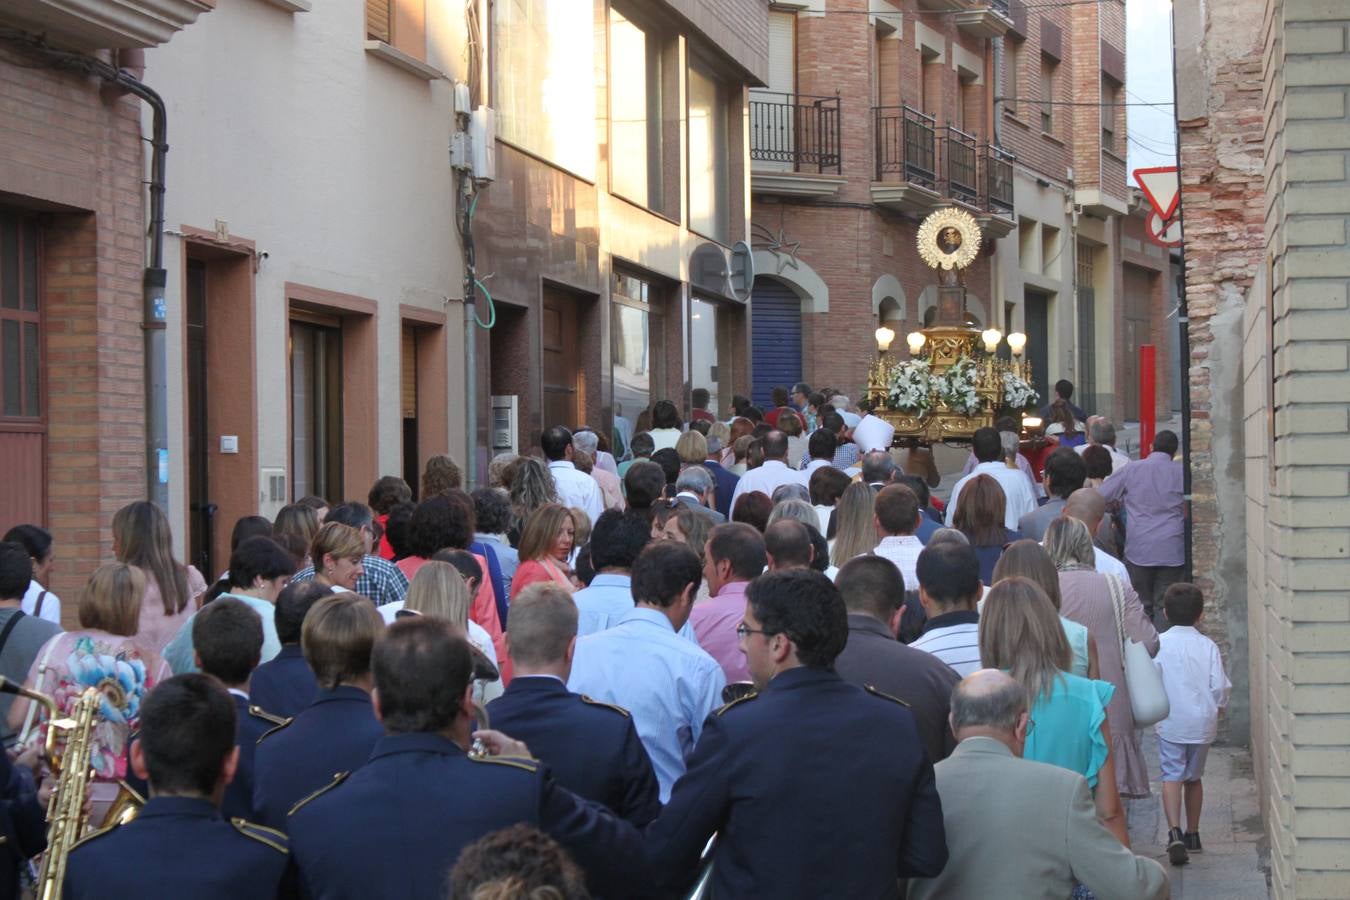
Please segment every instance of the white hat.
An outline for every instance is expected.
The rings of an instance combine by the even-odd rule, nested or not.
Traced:
[[[864,417],[854,429],[853,438],[862,454],[874,450],[889,450],[895,430],[893,426],[870,413]]]

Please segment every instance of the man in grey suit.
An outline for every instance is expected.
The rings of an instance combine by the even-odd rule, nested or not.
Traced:
[[[1070,448],[1060,446],[1050,453],[1045,462],[1044,475],[1044,485],[1049,499],[1035,510],[1022,516],[1018,523],[1018,530],[1024,538],[1042,541],[1049,524],[1060,517],[1070,495],[1083,487],[1086,479],[1086,466],[1081,457]]]
[[[687,506],[704,515],[714,524],[723,524],[727,519],[714,508],[716,483],[711,473],[701,465],[688,465],[681,470],[676,480],[677,500]]]
[[[1160,863],[1131,853],[1098,821],[1086,779],[1071,770],[1021,759],[1025,737],[1031,727],[1025,690],[1006,673],[985,669],[964,678],[951,697],[951,724],[959,744],[952,756],[935,766],[949,850],[949,862],[937,878],[909,881],[908,900],[933,898],[1008,897],[1030,900],[1070,897],[1076,881],[1088,886],[1100,900],[1160,900],[1170,895],[1170,884]]]

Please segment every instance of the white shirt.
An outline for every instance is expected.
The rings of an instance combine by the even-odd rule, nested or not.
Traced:
[[[58,625],[61,625],[60,612],[61,602],[58,596],[52,592],[47,591],[42,606],[40,618]],[[45,589],[36,579],[31,579],[27,591],[21,601],[21,610],[28,615],[34,615],[38,598]]]
[[[1112,474],[1124,468],[1131,460],[1127,455],[1117,450],[1114,446],[1106,445],[1098,445],[1105,448],[1110,455],[1112,462]],[[1093,444],[1085,443],[1073,448],[1075,452],[1081,456],[1087,448]]]
[[[1115,575],[1125,583],[1129,583],[1128,571],[1123,562],[1094,545],[1094,562],[1096,571],[1103,574]]]
[[[763,464],[757,468],[748,470],[740,478],[733,493],[732,507],[743,494],[758,490],[771,498],[775,489],[784,484],[800,484],[804,486],[808,483],[802,473],[791,469],[781,460],[765,460]]]
[[[1153,662],[1162,676],[1170,706],[1169,716],[1155,726],[1160,739],[1182,744],[1211,744],[1216,736],[1218,711],[1227,706],[1232,685],[1224,670],[1220,653],[1215,643],[1192,626],[1173,626],[1160,635],[1160,648]]]
[[[968,475],[958,481],[952,490],[946,511],[945,524],[952,528],[958,498],[965,484],[981,474],[987,474],[997,480],[1004,491],[1006,502],[1004,526],[1010,530],[1016,530],[1021,517],[1037,509],[1037,501],[1031,485],[1024,474],[1018,469],[1009,467],[1001,460],[978,464]]]
[[[580,508],[586,512],[594,525],[605,509],[599,484],[591,476],[576,469],[572,462],[565,460],[549,461],[549,470],[553,477],[560,504],[566,506]]]
[[[901,574],[906,590],[918,590],[918,581],[916,571],[917,558],[924,548],[923,542],[913,534],[901,536],[884,536],[873,551],[875,555],[888,559],[897,567]]]

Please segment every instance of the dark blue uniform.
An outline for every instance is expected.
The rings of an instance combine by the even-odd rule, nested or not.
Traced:
[[[77,843],[69,855],[63,890],[64,900],[137,900],[149,897],[236,900],[243,898],[271,898],[290,895],[288,842],[284,834],[240,820],[226,821],[210,800],[178,797],[152,797],[134,821],[98,832]]]
[[[257,820],[268,827],[286,829],[286,814],[296,802],[333,781],[335,773],[354,770],[365,762],[375,744],[384,734],[383,728],[374,716],[369,695],[359,688],[342,685],[331,691],[320,689],[314,703],[288,723],[268,731],[258,740],[255,761],[253,804]]]
[[[258,666],[250,678],[250,698],[252,703],[269,713],[285,718],[290,718],[297,715],[314,701],[318,688],[315,676],[304,658],[299,644],[284,644],[275,658]]]
[[[559,784],[578,795],[601,804],[639,827],[653,820],[660,810],[659,787],[650,761],[627,710],[569,692],[560,680],[547,676],[515,676],[502,695],[487,706],[491,727],[527,744],[533,756],[545,763]]]
[[[318,900],[367,900],[378,896],[405,900],[443,900],[447,875],[465,846],[491,832],[519,823],[534,824],[560,842],[587,872],[593,889],[601,896],[628,897],[627,885],[642,884],[641,834],[628,823],[557,786],[538,761],[514,758],[471,759],[454,743],[438,734],[408,733],[384,736],[365,765],[298,805],[288,818],[292,849],[306,896]]]
[[[18,877],[25,860],[41,852],[46,846],[46,826],[44,809],[38,802],[36,785],[30,772],[25,767],[12,765],[7,753],[0,751],[0,840],[0,900],[18,897]]]
[[[257,817],[253,810],[253,795],[255,779],[255,751],[258,740],[269,730],[283,724],[286,720],[265,712],[255,705],[251,705],[248,698],[232,693],[236,708],[236,743],[240,751],[235,777],[226,788],[220,809],[225,819],[242,818],[253,821]]]
[[[715,509],[730,521],[732,500],[739,476],[727,470],[719,462],[707,461],[702,464],[715,478]]]
[[[713,863],[712,896],[728,898],[896,898],[898,877],[933,877],[948,861],[943,818],[933,774],[910,712],[899,701],[852,686],[830,671],[801,667],[778,674],[761,693],[725,706],[708,718],[684,776],[675,784],[667,806],[646,833],[652,871],[668,889],[683,886],[694,878],[700,853],[711,834],[720,833]]]

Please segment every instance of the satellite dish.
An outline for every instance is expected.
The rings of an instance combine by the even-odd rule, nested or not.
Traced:
[[[749,300],[755,277],[755,270],[753,258],[753,252],[750,246],[744,241],[737,241],[733,246],[731,251],[730,270],[728,281],[732,295],[740,302],[745,302]]]

